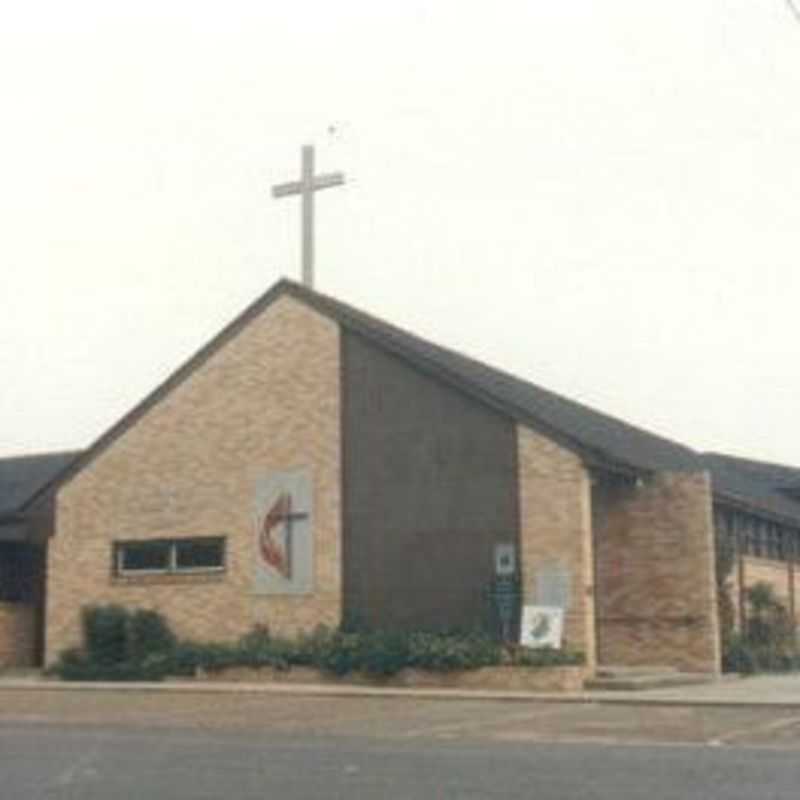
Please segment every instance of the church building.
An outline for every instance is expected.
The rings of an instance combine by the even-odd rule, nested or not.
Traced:
[[[753,580],[770,579],[795,614],[795,564],[800,533],[800,470],[701,454],[408,333],[323,294],[284,280],[275,285],[83,452],[0,459],[0,666],[48,664],[81,640],[81,608],[110,603],[161,610],[179,636],[201,640],[234,640],[259,623],[282,635],[350,622],[387,629],[473,628],[487,624],[498,545],[513,551],[523,603],[562,607],[565,644],[586,654],[588,665],[668,665],[692,672],[717,673],[720,667],[716,551],[719,541],[735,542],[736,557],[729,581],[736,599]]]

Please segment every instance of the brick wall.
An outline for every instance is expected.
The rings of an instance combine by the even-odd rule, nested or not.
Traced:
[[[578,457],[525,427],[519,426],[517,430],[521,553],[523,600],[525,604],[537,603],[538,594],[537,577],[541,579],[544,571],[556,573],[569,580],[569,605],[565,615],[565,643],[586,653],[588,667],[593,668],[595,661],[594,611],[592,563],[592,538],[589,475]]]
[[[741,605],[740,604],[740,591],[741,581],[740,560],[737,553],[731,571],[725,582],[728,590],[728,595],[733,607],[733,623],[735,628],[740,628],[741,623],[740,616]]]
[[[0,669],[10,667],[26,667],[33,666],[35,662],[36,622],[36,613],[33,605],[0,603]]]
[[[46,625],[46,659],[49,664],[63,648],[80,643],[80,608],[86,604],[113,603],[163,610],[180,636],[217,640],[237,638],[255,623],[267,623],[273,631],[289,633],[321,623],[338,624],[341,612],[339,332],[336,324],[285,295],[272,303],[170,393],[166,395],[60,490],[57,496],[55,534],[49,549]],[[308,596],[256,596],[252,594],[255,482],[261,473],[302,467],[310,470],[314,484],[314,592]],[[111,577],[112,542],[118,540],[204,536],[227,536],[227,568],[223,576]]]
[[[714,553],[710,483],[707,474],[662,473],[640,486],[613,484],[607,479],[599,478],[593,493],[597,595],[597,634],[599,663],[607,665],[667,665],[690,671],[718,673],[720,660],[714,577]]]
[[[748,556],[743,556],[741,570],[746,590],[752,587],[757,583],[768,583],[773,589],[776,597],[790,613],[794,610],[795,618],[800,624],[800,610],[798,606],[800,583],[800,571],[795,567],[793,576],[790,564],[784,561]],[[739,585],[737,581],[731,594],[738,606],[738,595]],[[747,611],[747,603],[744,610]],[[737,617],[737,626],[739,621]]]
[[[763,558],[749,557],[745,556],[743,561],[744,584],[749,589],[757,583],[764,582],[772,586],[777,599],[785,605],[788,610],[790,597],[789,586],[789,565],[785,562]]]

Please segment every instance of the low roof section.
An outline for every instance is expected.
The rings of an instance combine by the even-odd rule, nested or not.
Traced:
[[[74,460],[79,453],[74,450],[48,453],[0,458],[0,541],[24,541],[27,537],[23,507],[29,499],[50,482]]]
[[[704,453],[701,458],[712,476],[715,497],[719,501],[774,520],[800,530],[800,468],[785,465],[740,458],[718,453]]]

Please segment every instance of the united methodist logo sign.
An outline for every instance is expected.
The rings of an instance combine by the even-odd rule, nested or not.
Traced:
[[[292,558],[294,522],[304,519],[308,516],[306,512],[294,512],[292,508],[292,494],[288,492],[282,492],[263,518],[260,531],[258,552],[264,568],[273,570],[285,580],[292,581]]]
[[[258,594],[293,594],[310,592],[313,587],[313,549],[311,515],[312,490],[310,476],[304,471],[271,473],[259,479],[256,486],[255,564],[254,589]]]

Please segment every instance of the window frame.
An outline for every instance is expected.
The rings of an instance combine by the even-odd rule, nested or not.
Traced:
[[[114,577],[125,578],[160,576],[203,575],[224,573],[227,568],[227,536],[191,536],[187,537],[118,540],[113,543],[112,558],[112,572]],[[134,547],[138,545],[165,545],[168,550],[167,568],[130,569],[123,566],[124,553],[127,547]],[[216,566],[186,567],[178,566],[177,553],[179,545],[184,545],[192,542],[208,544],[217,543],[220,549],[220,564]]]

